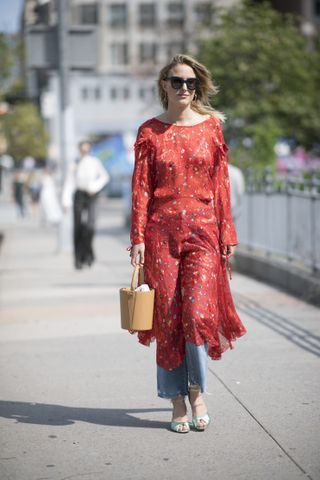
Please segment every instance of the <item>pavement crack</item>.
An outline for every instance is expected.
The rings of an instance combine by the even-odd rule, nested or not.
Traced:
[[[274,436],[258,419],[240,399],[228,386],[210,367],[208,369],[216,378],[222,385],[243,408],[269,437],[271,438],[288,458],[309,480],[314,480],[304,469],[280,443]]]

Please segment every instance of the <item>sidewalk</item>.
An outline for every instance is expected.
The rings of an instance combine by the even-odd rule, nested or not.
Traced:
[[[220,361],[210,361],[208,407],[214,421],[205,433],[174,434],[168,430],[171,411],[170,403],[156,396],[155,348],[140,346],[135,337],[120,329],[118,289],[129,283],[131,272],[128,253],[128,235],[122,225],[121,208],[119,200],[109,200],[100,207],[98,235],[95,242],[98,261],[92,269],[74,271],[70,253],[55,255],[56,239],[53,229],[40,228],[35,220],[16,221],[9,205],[0,204],[0,229],[6,233],[0,254],[1,285],[0,366],[1,395],[0,404],[0,480],[65,480],[69,479],[104,480],[188,480],[199,478],[226,480],[277,480],[320,479],[319,440],[319,402],[320,310],[262,283],[233,272],[231,285],[237,309],[248,331]]]

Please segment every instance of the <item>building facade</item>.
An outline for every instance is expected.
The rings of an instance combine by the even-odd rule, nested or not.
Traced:
[[[157,96],[157,76],[160,69],[174,54],[187,51],[195,54],[197,39],[212,32],[219,7],[230,7],[239,0],[180,0],[176,1],[166,0],[149,1],[143,0],[64,0],[65,18],[68,39],[65,46],[67,53],[69,93],[68,97],[71,111],[69,126],[74,132],[68,136],[75,142],[85,137],[101,136],[119,132],[134,131],[141,122],[161,111]],[[50,1],[25,0],[22,28],[27,46],[26,73],[29,95],[40,99],[43,115],[47,121],[51,139],[50,156],[57,156],[59,141],[59,127],[58,106],[59,86],[57,68],[57,40],[55,29],[58,21],[57,2]]]

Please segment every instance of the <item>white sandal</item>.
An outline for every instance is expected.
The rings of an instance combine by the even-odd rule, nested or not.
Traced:
[[[207,427],[208,427],[211,421],[211,417],[209,415],[207,411],[204,415],[197,416],[193,415],[192,418],[192,422],[191,424],[195,430],[200,431],[205,431]],[[196,397],[195,402],[199,396],[200,397],[202,398],[201,396],[201,392],[200,387],[196,386],[190,386],[189,389],[189,393],[188,395],[190,403],[191,404],[191,392],[194,392],[198,394],[198,397]],[[203,400],[202,402],[197,404],[194,403],[190,406],[192,406],[193,409],[202,405],[204,405],[204,404]]]
[[[181,421],[177,422],[173,420],[171,422],[170,429],[175,432],[178,433],[188,433],[190,430],[190,426],[189,421]],[[178,402],[184,404],[186,411],[186,415],[187,413],[187,408],[183,397],[178,397],[170,401],[175,406],[174,401],[175,403],[178,399],[182,402]]]

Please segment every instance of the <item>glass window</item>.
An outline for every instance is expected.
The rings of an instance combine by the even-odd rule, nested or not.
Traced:
[[[110,96],[112,100],[124,99],[128,99],[130,96],[130,91],[129,87],[112,87],[110,90]]]
[[[88,99],[88,89],[87,87],[83,87],[81,90],[81,95],[83,100],[84,100]]]
[[[195,7],[195,11],[196,21],[203,24],[210,24],[212,20],[213,10],[213,5],[209,2],[199,2]]]
[[[124,87],[123,90],[123,97],[124,99],[128,99],[130,96],[130,91],[128,87]]]
[[[110,24],[112,27],[119,28],[126,28],[127,24],[128,17],[127,10],[127,4],[122,4],[118,3],[120,4],[111,4],[110,7]]]
[[[144,99],[146,95],[146,92],[144,87],[140,87],[139,90],[138,94],[140,99]]]
[[[141,3],[139,6],[139,23],[141,27],[152,27],[156,26],[156,7],[155,3]]]
[[[157,94],[157,87],[155,86],[148,86],[146,87],[140,87],[138,91],[138,95],[141,100],[146,100],[150,101],[155,99]]]
[[[35,20],[36,25],[37,24],[49,24],[49,20],[50,14],[49,9],[49,5],[50,4],[46,3],[42,5],[38,3],[34,8]]]
[[[149,62],[157,63],[157,53],[158,49],[156,43],[141,43],[140,46],[139,52],[140,62],[144,63]]]
[[[173,42],[167,45],[167,54],[169,59],[170,59],[175,55],[179,53],[183,53],[184,51],[184,46],[183,42]]]
[[[316,18],[317,16],[319,20],[320,18],[320,0],[315,0],[315,9],[314,7]]]
[[[97,24],[98,22],[98,6],[95,4],[83,4],[79,6],[79,18],[80,24]]]
[[[112,87],[110,90],[110,96],[112,100],[116,100],[117,98],[117,89],[116,87]]]
[[[182,3],[180,2],[169,2],[167,6],[168,14],[167,23],[169,27],[179,27],[183,26],[184,20],[184,7]]]
[[[95,99],[97,100],[101,99],[101,88],[99,87],[95,87],[94,92]]]
[[[111,63],[114,65],[127,65],[128,63],[128,47],[127,43],[122,43],[118,42],[120,43],[115,43],[111,44]]]

